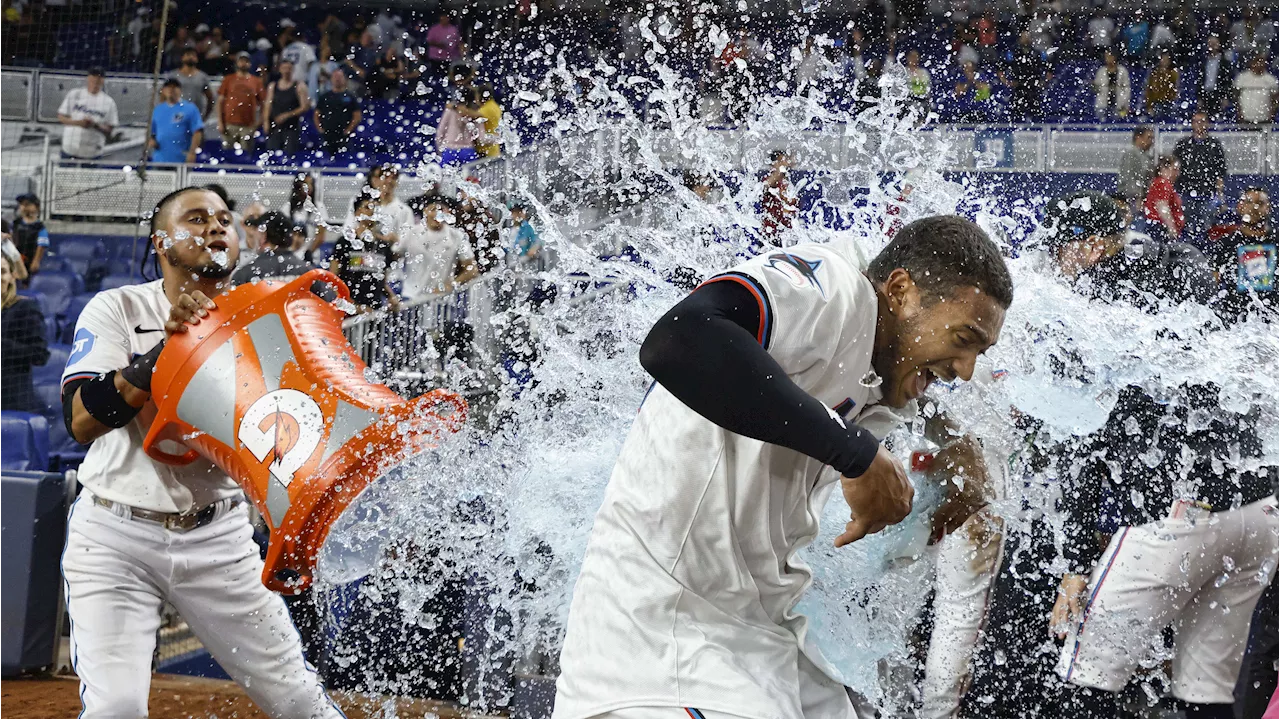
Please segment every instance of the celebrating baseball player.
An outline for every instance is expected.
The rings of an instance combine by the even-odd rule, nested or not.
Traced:
[[[151,217],[150,237],[163,279],[101,292],[90,301],[77,321],[73,349],[63,376],[63,404],[68,431],[81,443],[92,443],[79,474],[84,490],[72,509],[63,565],[70,622],[73,666],[81,681],[82,717],[146,717],[152,658],[164,602],[172,603],[213,656],[266,713],[274,717],[329,718],[342,716],[303,657],[299,637],[280,598],[260,583],[263,565],[249,525],[247,504],[238,485],[203,458],[180,468],[156,463],[143,452],[142,443],[156,412],[150,396],[151,374],[166,338],[200,323],[215,306],[213,298],[229,287],[238,256],[237,242],[229,237],[233,216],[218,195],[200,188],[185,188],[162,198]]]
[[[1012,294],[1010,276],[997,248],[979,227],[955,215],[911,222],[865,269],[850,246],[806,245],[765,253],[705,283],[658,321],[641,348],[641,363],[657,381],[642,406],[617,461],[592,532],[570,610],[554,714],[557,719],[778,718],[852,719],[856,712],[847,690],[824,671],[825,661],[805,640],[808,620],[795,610],[812,577],[796,553],[818,536],[820,510],[838,483],[852,513],[838,546],[904,519],[914,496],[901,463],[878,443],[890,430],[914,416],[915,403],[934,380],[970,379],[977,357],[997,341]]]

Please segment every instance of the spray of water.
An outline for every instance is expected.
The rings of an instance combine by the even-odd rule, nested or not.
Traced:
[[[440,611],[433,601],[452,582],[465,581],[476,604],[467,611],[488,639],[465,646],[467,656],[416,656],[425,676],[432,662],[468,662],[467,702],[500,709],[511,701],[510,670],[553,672],[575,576],[613,463],[649,381],[637,362],[637,348],[653,322],[688,291],[690,283],[732,266],[749,253],[761,227],[756,208],[770,151],[786,148],[800,170],[814,170],[797,190],[819,197],[785,242],[847,242],[868,258],[884,245],[890,207],[904,223],[925,215],[962,211],[976,220],[1010,251],[1034,228],[1038,209],[987,195],[980,184],[946,181],[942,173],[954,154],[944,134],[923,128],[896,73],[885,72],[880,103],[858,115],[829,109],[822,91],[759,102],[745,124],[731,132],[708,129],[693,84],[664,65],[663,22],[643,20],[648,72],[636,76],[600,58],[588,69],[575,69],[543,47],[528,56],[549,63],[547,75],[510,95],[534,123],[554,128],[539,148],[549,159],[543,174],[517,177],[516,195],[533,206],[558,263],[539,278],[560,288],[558,300],[535,310],[517,307],[495,319],[509,330],[510,352],[531,368],[534,382],[505,379],[494,389],[498,400],[484,427],[477,423],[427,455],[418,457],[368,490],[335,528],[320,562],[318,602],[356,593],[388,608],[385,622],[442,631]],[[1209,367],[1220,392],[1220,412],[1260,411],[1265,463],[1277,462],[1277,338],[1269,326],[1253,321],[1225,329],[1207,308],[1168,304],[1155,311],[1089,301],[1060,280],[1036,252],[1010,258],[1017,293],[999,343],[978,370],[979,381],[937,390],[937,400],[985,442],[989,463],[1002,467],[1021,438],[1009,411],[1014,408],[1042,419],[1045,444],[1100,427],[1121,388],[1133,384],[1170,403],[1180,402],[1186,382],[1204,382]],[[805,553],[816,579],[801,608],[813,617],[812,637],[847,684],[885,707],[897,702],[884,679],[903,658],[931,575],[925,552],[929,512],[944,494],[941,486],[919,485],[916,510],[905,522],[839,551],[830,547],[848,515],[838,494],[830,502],[822,534]],[[1000,485],[994,508],[1014,533],[1033,519],[1022,507],[1051,511],[1056,477],[1018,478]],[[685,186],[684,171],[713,180],[713,192],[704,200]],[[377,679],[371,665],[369,687],[394,694],[405,685]],[[1075,356],[1079,372],[1051,372],[1059,357]],[[637,115],[628,97],[647,97],[648,115]],[[711,26],[706,37],[722,46],[727,33]],[[600,224],[600,206],[609,207],[620,219]],[[924,442],[907,428],[899,447]],[[336,662],[367,661],[354,648]],[[507,129],[509,149],[522,139]],[[357,588],[344,584],[368,572]]]

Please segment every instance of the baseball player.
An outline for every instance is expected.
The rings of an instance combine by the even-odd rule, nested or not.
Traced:
[[[179,467],[156,463],[143,453],[142,442],[156,413],[149,394],[152,370],[166,338],[202,321],[217,295],[227,287],[238,256],[230,212],[216,193],[189,187],[162,198],[151,219],[151,238],[163,279],[101,292],[87,304],[77,323],[73,349],[63,376],[63,404],[68,430],[80,443],[92,443],[79,473],[84,489],[73,507],[62,565],[66,586],[73,667],[81,680],[82,717],[146,717],[152,658],[164,602],[172,604],[220,664],[269,716],[305,719],[342,717],[305,661],[299,639],[281,599],[259,581],[263,566],[253,539],[245,500],[237,484],[204,459]]]
[[[761,719],[844,719],[856,716],[849,696],[818,651],[805,642],[806,619],[793,609],[811,581],[811,572],[795,555],[817,535],[820,511],[838,482],[852,513],[838,547],[906,517],[913,493],[902,466],[878,441],[915,412],[915,402],[935,379],[970,378],[977,357],[997,340],[1013,292],[1009,275],[997,248],[975,224],[956,216],[940,216],[911,223],[864,269],[852,245],[806,245],[771,251],[703,284],[656,323],[640,350],[641,363],[657,381],[644,401],[619,457],[594,525],[570,609],[554,712],[555,719],[636,719],[689,717]]]

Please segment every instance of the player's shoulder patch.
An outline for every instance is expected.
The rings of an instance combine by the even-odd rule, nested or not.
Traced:
[[[765,268],[776,272],[784,276],[791,285],[801,289],[808,287],[816,288],[825,299],[827,293],[817,273],[819,269],[823,266],[824,260],[816,257],[807,257],[796,252],[776,251],[765,255],[764,264]]]
[[[88,328],[82,327],[75,332],[73,339],[72,348],[67,361],[68,367],[73,365],[88,355],[92,350],[97,336]]]

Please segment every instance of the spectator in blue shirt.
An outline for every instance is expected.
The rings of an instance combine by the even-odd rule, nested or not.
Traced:
[[[542,247],[542,243],[530,222],[528,208],[521,204],[516,204],[510,209],[512,225],[515,229],[515,236],[510,251],[510,259],[512,264],[523,264],[534,260],[539,257]]]
[[[152,115],[148,145],[152,150],[151,161],[159,163],[193,163],[203,140],[203,122],[199,110],[192,104],[181,99],[181,86],[176,79],[168,79],[161,89],[161,103],[156,106]]]

